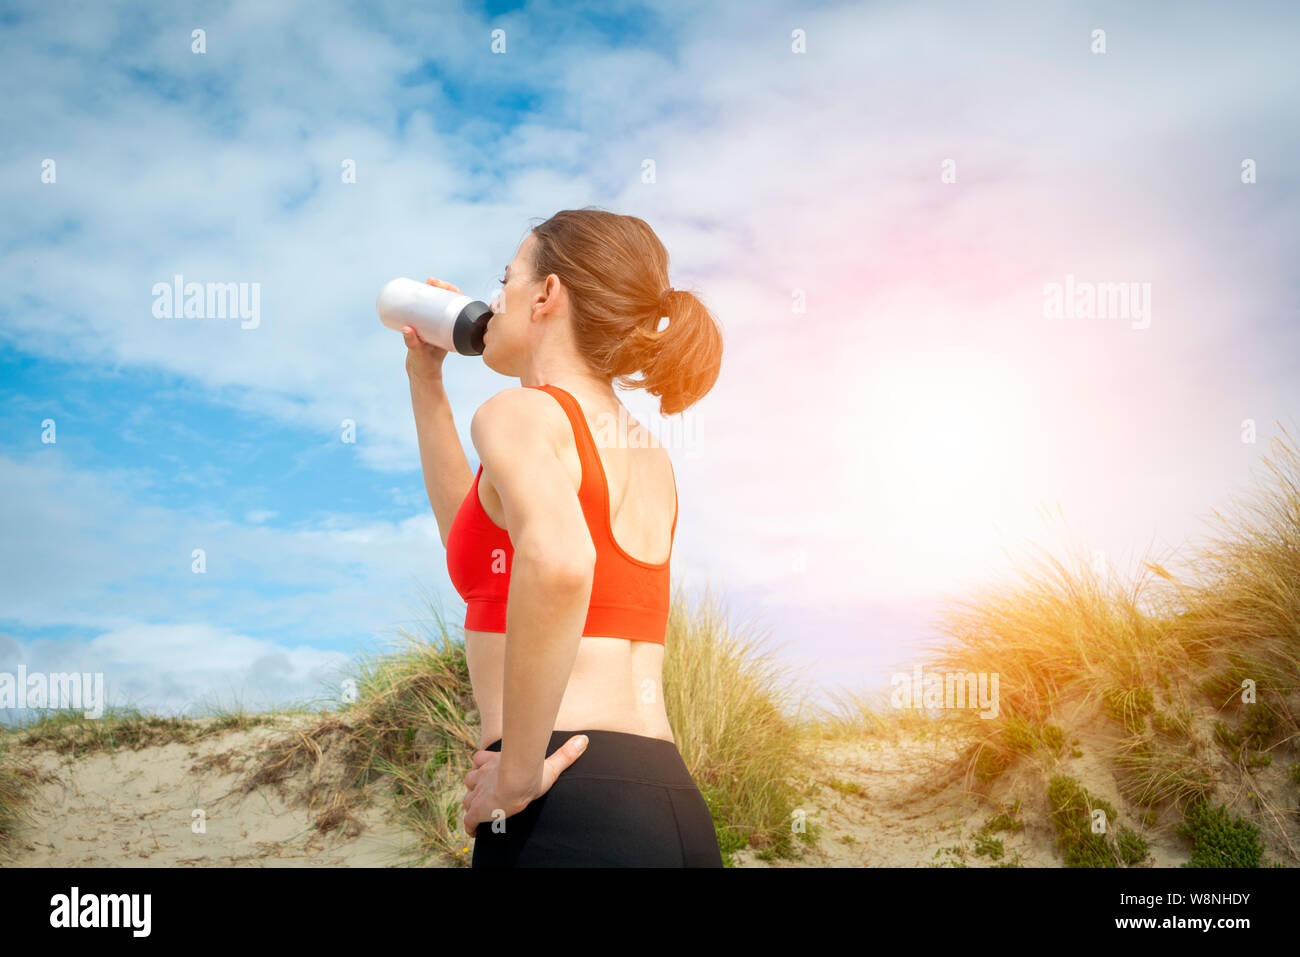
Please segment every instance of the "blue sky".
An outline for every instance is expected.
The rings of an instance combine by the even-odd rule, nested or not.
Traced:
[[[348,658],[403,629],[428,628],[428,600],[462,620],[422,482],[399,337],[377,322],[373,298],[388,278],[440,276],[485,299],[533,218],[590,204],[646,218],[669,248],[673,285],[699,288],[724,327],[726,358],[716,390],[683,416],[661,419],[651,396],[627,392],[624,402],[672,447],[681,500],[673,576],[723,595],[736,618],[766,629],[784,660],[818,687],[876,688],[927,639],[942,600],[1004,573],[1007,549],[1043,534],[1040,505],[1062,508],[1072,538],[1127,568],[1148,545],[1174,548],[1200,534],[1203,515],[1249,484],[1269,441],[1300,406],[1297,321],[1296,9],[1283,3],[1146,5],[1118,3],[951,4],[798,4],[200,4],[1,7],[0,268],[0,669],[103,671],[111,700],[179,713],[205,700],[259,707],[323,694]],[[1152,322],[1044,318],[1043,286],[1066,277],[1151,284]],[[156,317],[154,287],[180,273],[189,281],[258,284],[260,319]],[[447,379],[467,455],[472,410],[508,384],[473,359],[449,357]],[[1106,30],[1106,53],[1090,52],[1093,30]],[[1242,160],[1257,164],[1258,182],[1242,184]],[[193,549],[205,550],[206,574],[191,572]],[[1258,423],[1257,442],[1241,441],[1244,419]],[[192,30],[205,30],[206,53],[192,52]]]

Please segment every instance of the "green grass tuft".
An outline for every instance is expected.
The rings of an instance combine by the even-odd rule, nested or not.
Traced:
[[[1196,802],[1190,806],[1184,820],[1175,830],[1192,842],[1192,859],[1181,866],[1188,867],[1211,867],[1252,868],[1261,866],[1263,851],[1257,826],[1234,815],[1230,820],[1226,807],[1212,806],[1207,802]]]

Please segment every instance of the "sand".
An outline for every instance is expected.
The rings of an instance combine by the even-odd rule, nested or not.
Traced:
[[[946,778],[965,744],[959,739],[900,733],[896,738],[827,743],[819,750],[817,763],[810,771],[807,819],[822,826],[821,840],[795,860],[760,861],[756,852],[748,849],[737,852],[737,867],[993,867],[1014,861],[1020,867],[1062,867],[1044,793],[1039,803],[1023,804],[1018,817],[1026,824],[1022,830],[992,834],[1005,845],[999,860],[976,852],[975,837],[990,818],[1010,803],[963,793],[955,784],[938,790],[936,783]],[[1188,851],[1152,840],[1152,859],[1145,866],[1177,866],[1191,855]],[[996,791],[1012,790],[1015,771],[1005,776]]]
[[[313,817],[306,807],[294,807],[278,787],[267,786],[242,796],[237,786],[268,742],[284,734],[285,729],[317,720],[307,717],[278,719],[275,726],[223,732],[189,743],[174,743],[70,757],[45,749],[14,749],[44,776],[29,809],[37,822],[23,833],[9,865],[41,867],[120,866],[385,866],[396,862],[408,840],[406,833],[389,820],[381,807],[362,808],[357,814],[365,829],[350,838],[341,829],[322,834],[311,825]],[[195,811],[202,811],[204,832],[194,832]]]
[[[270,784],[244,794],[240,786],[268,745],[296,727],[309,727],[320,718],[302,715],[274,717],[274,725],[220,732],[195,741],[65,756],[48,749],[15,747],[15,754],[37,768],[41,779],[29,808],[36,821],[18,838],[9,867],[141,866],[403,866],[412,862],[410,834],[395,822],[382,799],[354,810],[360,828],[318,832],[311,810],[285,796],[311,772],[301,770],[290,788]],[[821,841],[794,859],[765,860],[752,849],[737,853],[739,867],[870,867],[991,866],[1012,861],[1026,867],[1062,867],[1048,819],[1046,795],[1033,768],[1013,769],[997,782],[1001,792],[1033,795],[1021,809],[1024,830],[994,835],[1005,843],[1001,862],[975,852],[975,835],[1000,805],[994,795],[963,794],[944,771],[960,751],[961,741],[902,733],[890,738],[825,743],[809,767],[803,812],[822,829]],[[1191,855],[1185,844],[1166,827],[1148,831],[1152,858],[1145,866],[1178,866]],[[1091,790],[1119,804],[1099,769],[1083,778]],[[206,830],[193,829],[196,811],[201,811]]]

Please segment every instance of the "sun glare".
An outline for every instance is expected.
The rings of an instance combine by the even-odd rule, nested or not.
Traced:
[[[890,561],[918,576],[924,574],[932,585],[949,576],[967,577],[1000,555],[999,523],[1021,487],[1019,470],[1035,433],[1028,423],[1033,403],[1003,365],[980,356],[941,356],[929,354],[893,364],[904,372],[876,375],[867,391],[869,404],[859,412],[861,495],[855,513],[868,529],[890,542]]]

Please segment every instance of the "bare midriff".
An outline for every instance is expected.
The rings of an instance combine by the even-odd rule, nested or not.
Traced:
[[[665,706],[662,685],[664,646],[653,642],[584,635],[552,730],[610,730],[674,741]],[[466,630],[467,663],[474,697],[481,721],[480,749],[502,737],[503,717],[502,709],[506,635]]]

